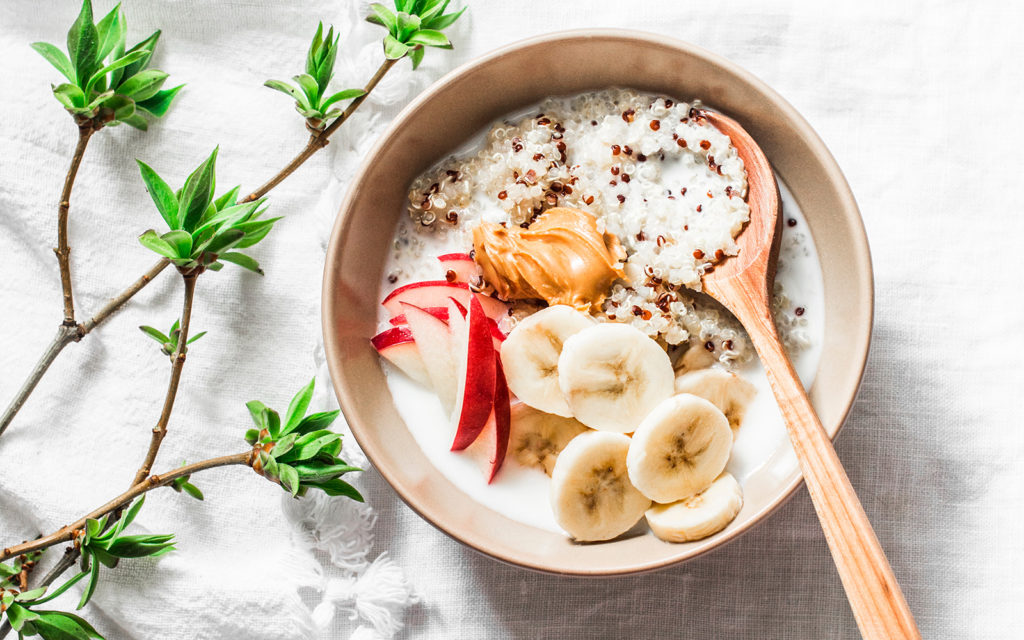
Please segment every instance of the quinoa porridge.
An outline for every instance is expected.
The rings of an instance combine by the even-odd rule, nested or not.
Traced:
[[[643,512],[656,536],[681,542],[725,527],[742,504],[741,485],[786,439],[779,414],[744,330],[728,312],[700,292],[701,276],[717,262],[737,254],[735,238],[748,220],[746,171],[730,140],[702,118],[702,105],[621,88],[554,98],[502,120],[417,178],[410,187],[407,213],[397,227],[382,284],[384,300],[376,346],[388,364],[388,381],[396,406],[420,445],[442,473],[477,501],[512,518],[583,540],[614,538],[621,530],[595,530],[575,505],[594,483],[588,473],[596,456],[622,462],[619,477],[636,496],[635,506],[619,518],[631,526]],[[806,385],[817,367],[823,324],[823,294],[817,254],[795,201],[780,181],[785,220],[773,308],[780,335]],[[664,490],[669,475],[643,467],[641,448],[679,412],[707,416],[701,431],[685,438],[725,444],[720,424],[732,426],[721,456],[696,461],[708,468],[692,487]],[[625,399],[606,406],[590,390],[602,374],[593,367],[618,355],[596,355],[607,342],[636,345],[623,360],[638,378]],[[722,494],[717,520],[681,533],[696,514],[688,497],[698,492],[708,498]],[[473,336],[474,313],[486,318],[496,362],[481,370]],[[467,408],[485,385],[494,403],[504,387],[513,409]],[[436,348],[449,334],[470,346],[445,345],[462,363],[435,364],[450,357]],[[481,319],[477,343],[485,336]],[[617,417],[601,424],[601,414]],[[472,386],[478,376],[490,382]]]

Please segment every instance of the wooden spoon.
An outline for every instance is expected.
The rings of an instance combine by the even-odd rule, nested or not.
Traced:
[[[702,278],[705,291],[732,312],[746,329],[761,360],[783,416],[809,492],[862,636],[869,640],[920,639],[920,633],[885,555],[831,443],[808,397],[779,340],[771,311],[771,298],[782,227],[778,188],[772,169],[762,151],[746,131],[735,121],[718,113],[704,112],[704,116],[719,130],[730,137],[747,170],[750,220],[737,239],[740,253],[717,264]]]

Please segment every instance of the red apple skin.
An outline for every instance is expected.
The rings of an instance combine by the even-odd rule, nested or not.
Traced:
[[[495,298],[479,293],[472,292],[466,283],[458,282],[452,283],[442,280],[440,281],[424,281],[407,284],[394,290],[383,299],[382,304],[394,318],[402,314],[401,303],[408,303],[421,308],[446,307],[448,297],[454,297],[465,307],[473,297],[478,299],[483,307],[487,316],[498,320],[507,314],[507,304]]]
[[[459,381],[455,413],[452,418],[456,421],[455,437],[451,449],[455,451],[463,450],[474,442],[486,425],[493,408],[496,377],[495,372],[496,362],[493,342],[482,305],[477,298],[473,296],[470,300],[469,310],[466,320],[466,337],[465,350],[457,353],[466,359],[459,363],[459,371],[466,371]],[[455,345],[461,349],[462,345]]]
[[[449,281],[469,283],[482,275],[478,266],[470,255],[465,253],[452,253],[438,256],[441,265],[445,272],[445,278],[454,277]],[[451,277],[447,272],[451,272]]]
[[[492,415],[495,439],[495,444],[493,454],[490,460],[490,471],[487,479],[488,485],[492,482],[502,466],[506,456],[510,440],[511,425],[510,410],[511,398],[498,354],[495,353],[495,381],[494,404]]]
[[[396,327],[387,330],[371,338],[371,342],[380,355],[394,365],[412,379],[426,387],[431,388],[432,384],[427,370],[409,327]]]
[[[406,326],[396,327],[386,330],[376,335],[371,338],[371,344],[379,351],[393,345],[404,342],[412,342],[413,338],[411,330]]]
[[[427,307],[423,309],[440,320],[447,322],[449,317],[448,314],[448,309],[444,307]],[[408,324],[405,314],[400,314],[400,315],[390,318],[389,323],[393,326],[403,326]]]

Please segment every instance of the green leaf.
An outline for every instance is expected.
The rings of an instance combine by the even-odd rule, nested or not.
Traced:
[[[425,52],[424,47],[420,46],[411,50],[408,55],[412,63],[412,67],[415,71],[422,62]]]
[[[350,498],[359,502],[364,502],[363,496],[352,486],[340,479],[336,478],[325,482],[308,482],[304,483],[307,487],[312,488],[320,489],[329,496],[345,496]]]
[[[173,230],[161,235],[161,238],[170,244],[175,250],[178,256],[183,258],[191,256],[192,242],[192,237],[188,232],[181,230]]]
[[[355,471],[361,471],[358,467],[346,464],[333,464],[327,465],[317,462],[298,462],[293,465],[295,469],[299,474],[303,481],[322,482],[336,477],[343,474]]]
[[[267,420],[267,427],[266,427],[271,438],[276,440],[279,436],[281,423],[279,414],[275,411],[269,408],[266,410]]]
[[[139,238],[140,243],[147,248],[166,258],[176,258],[178,257],[173,247],[164,240],[159,237],[154,230],[150,229],[143,233]]]
[[[139,327],[143,332],[161,344],[170,341],[168,337],[158,330],[153,327],[144,325]]]
[[[142,178],[151,197],[169,229],[179,229],[178,216],[178,202],[171,187],[148,165],[141,161],[137,160]]]
[[[88,571],[89,579],[84,589],[80,600],[77,609],[82,609],[92,597],[98,584],[100,567],[101,563],[97,561],[92,561],[89,572]],[[86,575],[83,573],[80,575]]]
[[[389,33],[383,40],[385,56],[389,59],[395,60],[404,57],[408,52],[410,47],[402,43]]]
[[[307,416],[302,420],[298,426],[298,430],[300,430],[304,433],[311,431],[320,430],[324,429],[333,423],[340,414],[340,410],[334,410],[322,412],[314,413]]]
[[[138,101],[142,101],[155,96],[162,86],[169,74],[159,70],[148,69],[143,70],[132,76],[131,76],[117,87],[116,92],[123,95],[130,97]]]
[[[325,431],[310,433],[296,441],[294,446],[287,454],[279,457],[283,462],[294,462],[308,460],[312,459],[325,448],[341,440],[341,435]],[[315,436],[311,439],[307,439],[308,436]]]
[[[219,254],[232,248],[245,237],[245,232],[236,228],[230,228],[216,234],[208,242],[201,246],[196,251],[196,255],[205,254]]]
[[[113,71],[125,67],[147,55],[145,52],[138,51],[127,54],[95,72],[89,79],[84,91],[88,92],[92,88],[96,81]]]
[[[72,83],[76,83],[75,71],[70,61],[64,53],[57,47],[49,43],[43,42],[31,43],[31,47],[41,55],[65,77]]]
[[[149,55],[139,60],[128,67],[125,68],[122,78],[131,78],[147,67],[162,31],[157,30],[144,40],[138,43],[128,50],[129,53],[135,51],[146,51]]]
[[[0,563],[0,578],[7,578],[19,574],[21,570],[20,567],[16,567],[8,564]]]
[[[169,109],[176,95],[185,85],[179,85],[171,89],[159,91],[151,97],[145,100],[137,101],[137,107],[157,118],[163,117]]]
[[[108,90],[93,96],[91,101],[86,105],[90,109],[96,108],[103,102],[114,95],[114,91]]]
[[[285,454],[291,450],[299,434],[286,434],[278,440],[270,451],[270,455],[276,459]]]
[[[280,91],[288,95],[294,99],[300,104],[307,108],[311,106],[302,91],[285,82],[276,80],[267,80],[264,84],[264,86]]]
[[[85,85],[97,63],[98,41],[98,35],[96,27],[93,23],[93,17],[91,0],[84,0],[78,17],[68,32],[67,41],[67,49],[70,55],[70,60],[75,71],[75,80],[80,87]]]
[[[289,433],[298,425],[305,415],[312,398],[315,385],[315,377],[309,383],[297,392],[290,402],[286,415],[284,425],[284,433]]]
[[[267,413],[269,409],[265,404],[257,400],[246,402],[246,406],[249,411],[253,421],[260,430],[267,428]]]
[[[194,335],[187,340],[186,344],[191,344],[204,336],[209,332],[203,331]]]
[[[190,232],[195,229],[208,205],[212,200],[215,187],[215,165],[219,147],[216,147],[211,154],[187,179],[181,191],[178,213],[179,227]]]
[[[417,13],[421,19],[422,26],[426,26],[426,23],[444,12],[449,3],[449,0],[432,0],[427,2],[423,9]]]
[[[311,76],[307,74],[301,74],[293,77],[293,80],[297,82],[307,98],[307,105],[312,107],[318,103],[320,89],[315,79]]]
[[[273,227],[276,222],[282,218],[279,217],[265,220],[255,220],[235,225],[235,229],[241,230],[245,232],[245,236],[235,247],[239,249],[248,248],[253,246],[263,240]]]
[[[379,3],[374,3],[369,6],[373,14],[367,17],[367,21],[384,26],[392,35],[398,32],[397,17],[386,7]]]
[[[104,60],[119,44],[123,46],[126,30],[126,25],[120,10],[120,2],[112,10],[97,23],[97,31],[99,43],[97,58],[100,61]]]
[[[23,604],[31,606],[36,606],[50,601],[58,597],[87,575],[85,572],[81,572],[56,589],[52,592],[41,598],[32,596],[24,597],[31,593],[37,593],[41,596],[47,590],[45,587],[21,594],[20,598],[24,598]]]
[[[334,94],[329,97],[318,106],[322,110],[326,110],[331,105],[337,102],[354,98],[364,95],[365,91],[361,89],[345,89]]]
[[[148,130],[148,124],[144,117],[143,117],[137,113],[120,121],[139,130],[144,131]]]
[[[78,616],[67,612],[51,611],[37,611],[40,617],[32,623],[38,634],[46,640],[105,640],[88,622]]]
[[[429,21],[425,21],[423,25],[426,28],[434,30],[442,30],[450,26],[461,17],[468,7],[463,7],[462,9],[455,13],[439,16]]]
[[[230,262],[261,275],[265,275],[263,271],[259,266],[257,261],[248,255],[236,252],[231,252],[218,255],[219,260]]]
[[[64,107],[70,110],[75,109],[81,109],[86,107],[86,99],[85,95],[80,88],[73,84],[64,83],[53,88],[54,95],[61,103]]]
[[[195,499],[200,501],[204,501],[204,496],[200,489],[194,485],[188,482],[184,482],[181,486],[181,489],[186,493]]]
[[[283,487],[291,493],[293,497],[297,495],[300,487],[300,481],[299,476],[295,469],[290,466],[283,464],[278,464],[278,470],[279,478]]]
[[[218,198],[214,201],[215,207],[219,211],[230,205],[236,205],[240,188],[240,184],[236,186]]]
[[[108,549],[111,554],[120,558],[136,558],[160,555],[169,551],[174,546],[173,539],[173,534],[145,535],[122,536],[111,542]]]
[[[411,15],[403,10],[397,13],[398,32],[395,36],[398,40],[404,43],[408,42],[408,38],[421,27],[421,21],[419,17],[415,15]]]
[[[14,604],[5,611],[7,620],[16,632],[20,632],[26,623],[39,619],[40,616],[19,604]]]
[[[451,47],[451,43],[447,36],[439,31],[426,29],[421,29],[411,35],[407,42],[410,44],[418,44],[426,46],[439,47]]]
[[[306,59],[306,74],[315,75],[316,71],[316,64],[318,55],[323,43],[322,37],[323,33],[322,28],[324,24],[320,21],[309,48]]]
[[[16,596],[15,600],[19,602],[26,603],[32,602],[45,593],[47,589],[46,586],[34,589],[25,591]]]
[[[115,121],[123,121],[128,118],[132,117],[135,112],[136,106],[134,101],[124,96],[118,95],[114,95],[105,99],[100,106],[106,109],[112,110],[114,115]]]
[[[259,431],[256,429],[248,429],[245,434],[244,438],[247,443],[251,445],[255,445],[259,440]]]

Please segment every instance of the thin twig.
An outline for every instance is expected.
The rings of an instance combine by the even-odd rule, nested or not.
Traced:
[[[68,326],[63,324],[58,327],[57,333],[16,395],[0,418],[0,435],[2,435],[24,403],[36,387],[59,353],[69,344],[76,341],[80,338],[77,326]]]
[[[126,303],[169,264],[167,260],[161,260],[157,265],[117,296],[109,301],[99,312],[86,322],[79,325],[72,338],[59,334],[44,353],[32,374],[0,418],[0,436],[5,430],[59,353],[71,342],[76,342],[89,333],[115,311]],[[290,163],[267,182],[239,202],[251,202],[265,195],[296,170],[313,155],[328,144],[328,139],[352,114],[365,100],[397,61],[385,60],[365,86],[363,95],[354,99],[344,111],[323,131],[311,136],[306,146]],[[71,295],[69,276],[66,292],[68,301]],[[62,203],[68,199],[62,197]]]
[[[58,260],[63,297],[64,316],[63,325],[69,327],[75,327],[75,318],[69,256],[70,252],[68,237],[68,221],[72,189],[85,151],[89,141],[95,130],[91,120],[87,120],[79,124],[79,138],[65,180],[60,199],[58,210],[58,246],[54,250]]]
[[[286,178],[314,154],[328,144],[328,139],[352,114],[365,100],[386,74],[398,60],[385,60],[365,86],[363,95],[355,98],[343,112],[327,127],[322,131],[311,136],[304,149],[283,169],[262,186],[242,200],[241,202],[251,202],[262,197]]]
[[[139,483],[149,474],[163,440],[167,432],[167,428],[175,400],[184,363],[186,358],[187,346],[194,293],[198,272],[183,273],[184,289],[184,300],[177,348],[172,361],[171,374],[162,410],[156,426],[153,428],[151,440],[145,459],[136,474],[132,483],[134,485]]]
[[[73,541],[77,531],[83,528],[89,519],[97,519],[126,505],[139,496],[153,489],[168,485],[175,479],[213,468],[232,465],[250,465],[254,459],[255,450],[249,450],[241,453],[214,458],[183,466],[162,475],[154,475],[134,485],[128,490],[69,525],[65,526],[46,536],[4,549],[0,554],[0,562],[19,555],[47,548],[65,542]]]
[[[162,259],[124,290],[116,296],[110,299],[98,312],[85,322],[81,324],[79,333],[84,337],[118,310],[136,294],[147,285],[169,265],[170,261],[166,259]]]
[[[33,370],[0,418],[0,435],[2,435],[38,384],[56,358],[68,344],[78,341],[102,323],[151,281],[169,264],[169,260],[163,259],[119,294],[110,300],[93,316],[85,322],[75,326],[60,325],[56,335],[46,349]]]

